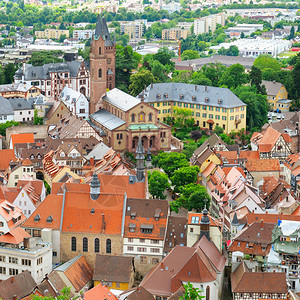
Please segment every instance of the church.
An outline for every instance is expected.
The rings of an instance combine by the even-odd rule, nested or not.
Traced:
[[[171,127],[163,123],[158,120],[158,110],[149,104],[144,102],[142,97],[136,98],[116,88],[115,87],[115,73],[116,45],[115,41],[111,39],[105,19],[98,16],[95,33],[92,39],[90,58],[90,104],[89,108],[90,114],[90,120],[100,132],[104,142],[110,147],[117,151],[124,151],[135,152],[138,145],[139,136],[141,136],[142,145],[144,149],[150,149],[151,152],[157,152],[161,150],[171,150]]]

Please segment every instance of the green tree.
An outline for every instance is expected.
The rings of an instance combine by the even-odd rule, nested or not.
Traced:
[[[179,198],[171,202],[170,206],[172,211],[178,212],[179,208],[183,207],[184,208],[188,209],[190,211],[195,210],[199,212],[200,212],[204,209],[205,205],[209,206],[210,197],[209,196],[207,192],[205,187],[201,185],[193,183],[184,186],[181,190],[181,194]]]
[[[70,300],[72,298],[71,295],[70,291],[70,287],[64,287],[61,291],[59,296],[54,297],[50,296],[42,297],[44,296],[33,295],[31,299],[34,300]]]
[[[0,135],[5,136],[6,136],[6,129],[13,126],[19,126],[19,122],[12,121],[8,121],[4,123],[0,123]]]
[[[262,80],[262,74],[261,70],[253,65],[252,64],[251,70],[249,75],[250,81],[251,86],[255,86],[258,92],[261,93],[262,93],[262,86],[261,88]]]
[[[207,47],[207,43],[205,41],[201,41],[197,43],[198,49],[200,51],[204,51]]]
[[[237,46],[233,45],[231,45],[227,51],[227,55],[230,56],[238,56],[239,54],[239,50]]]
[[[142,69],[135,73],[130,76],[130,84],[129,88],[131,95],[136,96],[142,91],[145,87],[154,82],[154,77],[152,73],[148,70]]]
[[[223,128],[217,125],[216,125],[213,132],[217,134],[218,135],[222,134],[224,132]]]
[[[226,70],[227,69],[223,64],[219,63],[214,63],[216,64],[211,63],[208,65],[204,65],[201,69],[201,70],[207,79],[208,78],[211,82],[213,84],[211,85],[216,87],[219,86],[219,82],[222,76]]]
[[[173,109],[174,125],[177,127],[181,127],[179,128],[185,127],[191,123],[195,123],[193,118],[192,117],[192,110],[185,108],[174,107]]]
[[[192,139],[195,140],[196,143],[200,138],[201,140],[202,134],[203,133],[199,130],[195,130],[190,133],[192,134],[190,134]]]
[[[43,123],[43,117],[38,117],[38,112],[35,108],[34,113],[34,125],[42,125]]]
[[[279,77],[278,76],[277,71],[273,70],[275,69],[269,68],[265,68],[266,69],[263,69],[262,73],[262,77],[264,80],[271,81],[275,81],[273,80],[277,81]]]
[[[13,78],[16,71],[17,70],[15,66],[13,65],[15,64],[10,63],[8,64],[4,67],[3,72],[5,80],[5,82],[3,82],[8,84],[13,82]]]
[[[183,296],[180,297],[179,300],[198,300],[203,299],[206,297],[199,295],[203,292],[199,290],[200,289],[194,287],[189,281],[188,283],[183,285],[184,289],[184,293]]]
[[[166,189],[170,188],[170,185],[168,177],[166,174],[158,171],[151,171],[153,172],[148,172],[148,177],[149,191],[153,198],[154,199],[164,199],[166,198],[166,194],[165,196],[164,193],[166,190]]]
[[[235,65],[230,66],[223,74],[220,80],[219,85],[225,85],[229,88],[235,88],[248,82],[248,75],[245,73],[245,69],[242,65],[238,64],[233,64]]]
[[[174,186],[174,191],[177,192],[181,191],[184,186],[191,183],[196,183],[198,179],[198,174],[200,170],[198,166],[190,166],[186,167],[183,167],[179,169],[174,171],[174,175],[171,178],[172,185]]]
[[[200,58],[200,56],[198,52],[199,51],[191,50],[186,50],[181,54],[181,58],[184,62],[184,60],[188,60]]]
[[[292,76],[294,83],[298,99],[299,99],[300,95],[300,53],[298,53],[297,56],[297,60],[292,71]]]
[[[62,34],[62,36],[61,34],[58,40],[59,43],[63,43],[66,38],[67,38],[66,34]]]
[[[187,161],[186,156],[182,153],[173,152],[169,153],[165,152],[160,152],[158,155],[153,157],[152,161],[153,165],[157,166],[160,168],[162,168],[169,178],[171,178],[176,170],[180,168],[189,166],[189,162]]]
[[[28,62],[34,66],[41,66],[45,64],[52,63],[62,62],[63,60],[59,57],[63,54],[62,53],[61,51],[38,51],[32,53],[31,58]]]
[[[277,60],[270,55],[266,54],[261,54],[263,55],[259,55],[255,60],[253,65],[256,67],[260,68],[262,71],[266,68],[270,68],[274,70],[274,71],[278,71],[281,69],[281,65],[280,64]]]

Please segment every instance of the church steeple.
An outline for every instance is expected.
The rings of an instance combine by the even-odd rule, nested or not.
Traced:
[[[141,135],[139,135],[139,139],[137,149],[136,147],[136,152],[137,168],[137,172],[136,176],[138,181],[142,181],[143,180],[145,176],[144,171],[145,167],[144,166],[144,161],[145,157],[144,154],[145,152],[142,143],[141,139]]]
[[[116,52],[115,43],[112,41],[105,18],[101,18],[98,14],[95,32],[92,39],[91,49],[90,56],[90,115],[102,108],[102,99],[105,95],[107,91],[115,87],[115,62]]]
[[[208,216],[208,212],[209,213],[206,207],[205,207],[202,212],[202,217],[200,221],[200,235],[199,239],[200,239],[205,235],[208,240],[210,240],[209,232],[210,230],[210,220]]]

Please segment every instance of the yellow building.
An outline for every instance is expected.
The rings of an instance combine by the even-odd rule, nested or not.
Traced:
[[[202,129],[207,129],[212,130],[217,126],[222,127],[225,133],[229,133],[233,131],[237,131],[246,128],[246,104],[244,103],[228,89],[208,86],[204,86],[181,83],[159,83],[149,85],[140,95],[146,103],[148,103],[158,110],[158,120],[165,121],[167,117],[174,117],[174,107],[190,109],[197,125]]]
[[[66,35],[66,38],[69,38],[69,30],[50,29],[48,29],[50,28],[46,29],[44,30],[46,31],[37,31],[35,32],[35,36],[40,39],[45,39],[43,38],[50,39],[59,39],[61,35]]]
[[[170,28],[172,29],[166,29],[162,30],[162,39],[165,40],[178,40],[182,38],[182,39],[186,39],[189,34],[190,34],[190,30],[188,29],[174,28]]]
[[[138,39],[142,37],[144,29],[144,24],[142,21],[138,20],[137,20],[133,22],[122,22],[120,25],[120,30],[121,34],[125,34],[129,36],[130,39],[138,38]]]
[[[278,109],[282,111],[289,111],[290,106],[292,101],[288,100],[288,93],[284,85],[278,82],[274,81],[267,81],[263,80],[262,83],[265,86],[267,94],[268,103],[270,104],[270,108],[275,111]],[[282,100],[286,100],[287,101],[282,101]]]
[[[129,257],[113,255],[103,255],[97,254],[96,257],[94,274],[93,278],[95,287],[101,283],[106,284],[108,288],[112,289],[125,290],[131,288],[134,282],[134,277],[133,258]]]

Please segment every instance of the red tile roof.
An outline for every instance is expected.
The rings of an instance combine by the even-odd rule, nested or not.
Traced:
[[[261,172],[276,171],[280,171],[280,167],[279,160],[277,159],[252,159],[244,163],[246,167],[249,172]]]
[[[13,148],[14,148],[15,144],[20,143],[34,143],[34,137],[33,133],[25,133],[21,134],[12,134],[10,138],[11,138],[11,140]]]
[[[16,162],[17,160],[17,158],[15,156],[14,149],[7,149],[3,150],[0,150],[0,171],[5,171],[9,167],[9,163],[12,161]]]
[[[247,224],[251,224],[254,222],[258,222],[262,220],[265,222],[263,223],[269,223],[276,224],[280,218],[281,221],[282,220],[300,221],[300,215],[292,215],[274,214],[263,214],[249,213],[245,216],[245,220]]]
[[[197,213],[189,212],[188,215],[188,224],[191,225],[200,225],[200,222],[203,214],[201,213]],[[218,221],[210,215],[208,215],[210,222],[210,226],[218,226]],[[199,217],[199,221],[198,224],[193,223],[191,222],[192,218],[193,217]]]
[[[13,244],[17,245],[23,242],[24,238],[29,237],[30,237],[30,233],[29,235],[25,230],[20,227],[16,227],[5,234],[0,236],[0,243],[6,243]]]
[[[260,159],[259,152],[260,151],[240,151],[239,156],[240,159]]]
[[[84,293],[84,299],[87,300],[101,300],[105,299],[110,300],[118,300],[118,299],[107,287],[100,284],[99,284],[90,290]]]
[[[232,293],[276,293],[285,294],[288,290],[286,280],[286,273],[270,272],[250,272],[243,261],[231,275],[232,289]]]
[[[22,162],[22,166],[32,166],[33,165],[31,161],[27,158],[28,159],[26,159]]]

